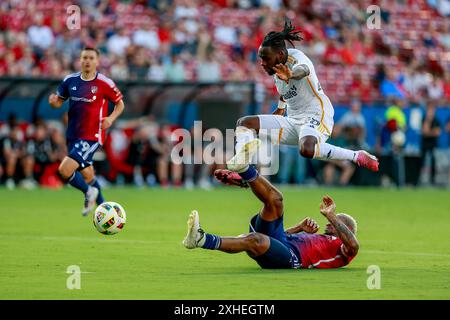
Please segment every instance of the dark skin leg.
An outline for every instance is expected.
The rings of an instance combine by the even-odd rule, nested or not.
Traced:
[[[270,241],[269,237],[263,234],[255,232],[252,233],[241,235],[237,237],[221,237],[221,245],[219,250],[228,253],[237,253],[245,251],[248,255],[252,257],[256,257],[265,253],[269,249],[270,245]]]
[[[270,221],[274,221],[283,215],[283,202],[282,195],[268,180],[260,176],[249,184],[253,192],[258,199],[262,201],[264,205],[259,214],[263,220]],[[252,258],[263,254],[270,248],[270,238],[264,234],[253,232],[253,233],[242,235],[238,237],[221,237],[222,242],[219,250],[228,253],[236,253],[246,251]]]
[[[251,129],[255,130],[258,135],[260,127],[260,122],[258,117],[256,116],[244,116],[246,117],[239,118],[236,124],[237,128],[239,126],[243,126],[249,129]]]
[[[312,136],[306,136],[302,138],[301,138],[299,143],[300,155],[306,158],[312,159],[314,156],[315,150],[315,146],[318,142],[316,137]]]

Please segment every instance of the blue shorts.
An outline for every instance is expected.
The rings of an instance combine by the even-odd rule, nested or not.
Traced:
[[[294,268],[300,268],[300,262],[298,257],[290,247],[283,225],[283,216],[273,221],[264,221],[258,213],[250,220],[250,232],[257,232],[266,235],[270,238],[270,248],[263,254],[256,257],[251,257],[263,268],[273,269]]]
[[[91,141],[79,139],[71,141],[67,141],[68,152],[68,156],[77,162],[80,166],[79,171],[90,166],[93,164],[93,156],[95,152],[99,149],[100,145],[97,141]]]

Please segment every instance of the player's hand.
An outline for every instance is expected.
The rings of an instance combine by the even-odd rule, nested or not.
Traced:
[[[325,195],[322,200],[322,202],[320,205],[320,210],[321,214],[327,217],[330,215],[334,215],[336,210],[336,205],[332,198],[327,195]]]
[[[111,118],[109,117],[105,117],[101,119],[101,128],[102,130],[107,129],[112,126],[113,122]]]
[[[273,69],[275,72],[278,78],[288,83],[289,80],[292,76],[292,72],[287,65],[281,64],[277,64]]]
[[[58,107],[59,105],[59,98],[56,94],[52,93],[52,95],[51,93],[48,99],[49,104],[53,107]]]
[[[312,234],[317,232],[318,231],[320,227],[316,222],[316,221],[308,217],[301,222],[300,223],[301,230],[307,233],[308,233]]]

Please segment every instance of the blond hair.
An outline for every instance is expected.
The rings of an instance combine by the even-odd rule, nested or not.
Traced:
[[[355,234],[357,233],[358,226],[356,220],[351,216],[345,213],[338,213],[336,216],[342,219],[346,226]]]

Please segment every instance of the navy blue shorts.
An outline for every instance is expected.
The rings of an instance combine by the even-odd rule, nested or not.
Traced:
[[[273,221],[264,221],[258,213],[250,220],[250,232],[257,232],[266,235],[270,238],[270,248],[263,254],[256,257],[252,257],[262,268],[273,269],[296,268],[300,268],[300,262],[298,258],[290,247],[285,232],[283,222],[283,216]]]
[[[99,149],[100,145],[97,141],[91,141],[78,139],[73,141],[67,141],[68,152],[68,156],[77,162],[80,166],[81,170],[90,166],[93,164],[93,156],[95,152]]]

